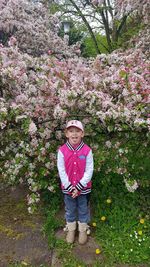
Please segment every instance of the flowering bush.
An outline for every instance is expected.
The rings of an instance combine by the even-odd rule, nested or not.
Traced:
[[[104,181],[109,182],[110,176],[114,174],[120,175],[128,190],[132,192],[140,186],[145,185],[149,186],[148,175],[148,152],[150,121],[148,106],[150,100],[149,95],[148,58],[144,48],[144,41],[135,49],[131,48],[124,52],[120,51],[114,52],[110,55],[99,55],[95,60],[87,61],[76,56],[71,50],[66,50],[73,54],[71,58],[55,58],[52,53],[42,53],[38,58],[21,51],[29,52],[28,36],[23,50],[18,29],[16,33],[19,43],[15,37],[11,37],[7,46],[0,45],[0,90],[1,94],[0,105],[0,126],[1,130],[0,137],[2,141],[1,150],[2,161],[1,168],[3,180],[12,184],[26,181],[32,194],[28,196],[29,212],[33,212],[43,190],[53,193],[57,191],[58,185],[58,177],[56,167],[56,152],[58,147],[64,140],[63,130],[67,119],[80,118],[85,125],[86,134],[85,138],[92,147],[95,158],[95,172],[98,173],[104,170],[105,174]],[[7,8],[14,1],[4,1],[3,9]],[[54,47],[54,43],[49,43],[51,47],[47,47],[47,42],[41,52]],[[142,40],[147,40],[147,31],[144,36]],[[26,1],[22,1],[22,12],[24,12],[23,6]],[[18,9],[17,1],[14,10]],[[31,5],[32,9],[38,9],[38,4],[36,8]],[[34,47],[34,40],[30,48]],[[53,40],[56,34],[54,29]],[[55,43],[56,49],[60,47]],[[30,8],[25,5],[25,10]],[[38,46],[42,47],[39,41]]]
[[[17,38],[18,43],[18,47],[24,52],[34,55],[40,55],[46,52],[53,53],[60,53],[60,51],[66,55],[70,55],[73,50],[72,48],[68,48],[67,44],[60,38],[58,37],[57,33],[59,29],[60,25],[58,18],[54,15],[51,15],[45,5],[39,2],[35,3],[33,1],[23,0],[4,0],[0,2],[0,28],[2,43],[7,44],[11,36],[14,36],[16,38],[11,38],[11,43],[15,43]]]

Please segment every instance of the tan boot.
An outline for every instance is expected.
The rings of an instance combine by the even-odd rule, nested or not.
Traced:
[[[79,230],[78,228],[79,232],[79,241],[78,239],[79,244],[85,244],[87,241],[87,231],[88,227],[87,223],[82,223],[78,222],[78,226]]]
[[[75,237],[76,223],[76,221],[72,222],[67,222],[67,232],[66,239],[67,243],[71,243],[71,245],[74,241]]]

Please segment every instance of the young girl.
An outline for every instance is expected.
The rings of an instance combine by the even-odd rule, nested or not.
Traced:
[[[91,180],[93,172],[93,157],[92,152],[90,147],[83,142],[84,133],[84,129],[82,123],[77,120],[72,120],[67,123],[65,131],[65,135],[67,139],[67,142],[59,148],[58,153],[57,161],[57,165],[61,182],[62,191],[64,195],[65,211],[65,216],[67,224],[66,226],[67,230],[67,234],[66,239],[68,243],[73,243],[75,238],[75,232],[78,220],[79,240],[79,244],[85,244],[87,240],[88,223],[90,219],[89,209],[88,205],[89,195],[91,191]]]

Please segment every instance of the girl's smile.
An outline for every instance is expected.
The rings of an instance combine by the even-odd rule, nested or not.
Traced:
[[[78,128],[73,126],[69,127],[66,131],[66,137],[67,137],[69,142],[71,145],[75,145],[79,144],[84,136],[84,132]]]

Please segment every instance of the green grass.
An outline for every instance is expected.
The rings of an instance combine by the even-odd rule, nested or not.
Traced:
[[[66,240],[58,239],[57,238],[56,245],[56,249],[58,257],[63,265],[63,267],[76,267],[80,266],[81,267],[85,267],[86,265],[75,257],[72,252],[73,246],[73,245],[68,244],[64,241]]]
[[[115,220],[116,216],[113,220],[114,215],[110,214],[107,218],[108,222],[97,222],[97,228],[96,226],[95,236],[97,240],[102,248],[103,253],[107,255],[107,260],[113,263],[117,262],[118,263],[142,263],[147,262],[149,258],[150,240],[149,235],[148,237],[148,233],[144,228],[142,236],[136,234],[139,230],[143,228],[143,226],[139,226],[133,218],[132,222],[132,216],[127,217],[131,219],[131,224],[127,219],[127,223],[125,223],[125,217],[123,211],[119,211],[116,215],[123,218],[119,220]]]
[[[147,189],[137,190],[136,192],[132,193],[127,192],[122,183],[119,179],[119,177],[115,177],[115,182],[110,180],[110,186],[107,185],[107,189],[98,182],[97,183],[94,192],[92,199],[92,203],[94,212],[93,216],[92,221],[96,223],[96,227],[93,227],[94,234],[95,238],[101,247],[103,253],[107,259],[106,266],[109,262],[110,266],[115,266],[115,264],[129,264],[133,265],[138,264],[149,264],[145,266],[150,266],[150,217],[149,210],[144,207],[148,207],[150,202],[150,197]],[[110,197],[112,201],[110,205],[105,201]],[[144,224],[139,223],[141,218],[144,218]],[[101,221],[102,216],[106,217],[106,221]],[[138,231],[142,231],[142,235],[139,235]],[[96,188],[100,188],[100,190],[96,189]]]

